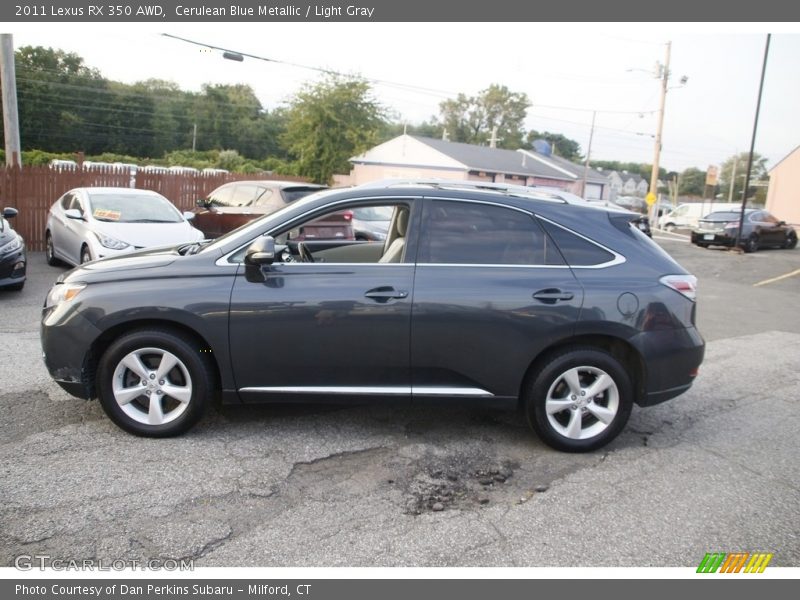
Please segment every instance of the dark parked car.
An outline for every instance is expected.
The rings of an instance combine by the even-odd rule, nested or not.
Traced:
[[[281,181],[248,180],[227,183],[215,189],[206,198],[197,201],[196,215],[192,225],[202,231],[208,239],[216,238],[257,218],[277,211],[298,199],[327,188],[321,185]],[[306,237],[354,239],[352,227],[350,219],[353,215],[333,214],[326,222],[306,226]]]
[[[798,239],[797,234],[793,227],[779,220],[765,210],[753,209],[745,209],[744,218],[740,239],[740,246],[747,252],[754,252],[761,248],[767,247],[791,249],[796,247]],[[739,210],[713,212],[699,220],[699,226],[691,232],[691,242],[701,247],[707,247],[713,245],[734,246],[740,221],[741,214]]]
[[[703,357],[704,343],[695,326],[695,279],[631,223],[632,214],[537,196],[534,190],[500,185],[421,182],[415,185],[376,185],[317,193],[216,240],[96,261],[64,274],[49,292],[43,312],[41,336],[45,363],[53,379],[78,398],[97,398],[114,423],[134,434],[156,437],[180,434],[196,422],[215,395],[230,403],[305,401],[479,402],[497,408],[521,407],[530,425],[549,446],[568,451],[590,451],[610,442],[623,429],[634,404],[649,407],[689,390]],[[366,207],[392,210],[387,237],[382,243],[356,240],[299,240],[294,236],[305,225],[338,212]]]
[[[0,215],[0,289],[22,290],[26,280],[26,268],[27,262],[25,245],[22,236],[12,229],[9,220],[15,217],[19,213],[16,209],[8,207],[3,209],[2,215]]]

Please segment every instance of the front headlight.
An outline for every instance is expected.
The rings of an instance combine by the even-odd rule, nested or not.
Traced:
[[[9,242],[1,246],[0,247],[0,255],[18,251],[23,247],[23,241],[21,236],[17,235],[16,237]]]
[[[109,249],[118,250],[122,250],[130,246],[129,244],[106,235],[99,232],[94,232],[97,238],[101,245]]]
[[[66,284],[57,284],[53,286],[47,296],[45,304],[45,308],[51,307],[61,303],[62,302],[67,302],[71,300],[86,287],[87,283],[68,283]]]

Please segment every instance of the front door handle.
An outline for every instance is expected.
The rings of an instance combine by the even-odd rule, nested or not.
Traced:
[[[408,292],[404,290],[397,290],[393,287],[389,286],[381,286],[367,291],[364,295],[366,297],[382,303],[387,302],[392,299],[400,299],[408,297]]]
[[[543,303],[550,304],[554,304],[559,301],[565,301],[572,300],[575,295],[571,292],[565,291],[555,288],[548,288],[536,292],[533,294],[533,298],[538,300]]]

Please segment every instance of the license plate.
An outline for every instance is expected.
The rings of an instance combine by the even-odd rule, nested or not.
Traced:
[[[715,236],[713,235],[715,234],[705,234],[703,237],[704,240],[713,240]]]

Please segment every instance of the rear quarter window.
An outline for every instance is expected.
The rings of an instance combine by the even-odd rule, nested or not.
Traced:
[[[541,224],[547,233],[553,240],[569,266],[596,266],[613,261],[615,257],[612,253],[602,248],[596,244],[548,221],[540,219]]]

